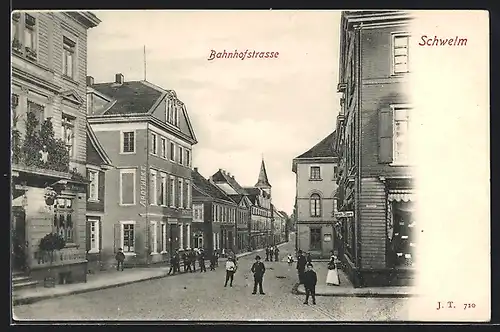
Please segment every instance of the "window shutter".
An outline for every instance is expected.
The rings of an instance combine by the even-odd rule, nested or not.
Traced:
[[[149,251],[150,253],[154,252],[154,229],[155,223],[151,222],[150,221],[149,230]]]
[[[99,230],[99,246],[98,248],[100,253],[102,250],[102,219],[100,219],[98,224]]]
[[[86,186],[87,190],[87,200],[90,196],[91,191],[90,188],[90,183]],[[87,169],[86,172],[86,179],[89,180],[90,180],[90,170]]]
[[[98,198],[104,205],[105,191],[105,175],[103,171],[99,171],[98,174]]]
[[[117,222],[114,226],[114,253],[117,253],[121,245],[121,225],[118,223]]]
[[[91,222],[87,220],[86,223],[86,252],[88,252],[91,248]]]
[[[391,163],[393,160],[393,113],[391,108],[385,108],[379,111],[379,117],[378,121],[379,131],[379,149],[378,153],[379,157],[379,163]]]

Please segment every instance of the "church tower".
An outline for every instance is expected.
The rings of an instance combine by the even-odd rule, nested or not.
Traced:
[[[270,196],[271,196],[271,185],[269,182],[266,171],[264,159],[262,159],[261,166],[258,178],[258,180],[254,187],[261,189],[265,192]]]

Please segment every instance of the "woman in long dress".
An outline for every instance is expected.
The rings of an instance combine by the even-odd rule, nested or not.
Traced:
[[[333,253],[328,264],[328,272],[326,280],[327,285],[333,285],[338,286],[340,285],[340,281],[338,272],[337,267],[337,257]]]

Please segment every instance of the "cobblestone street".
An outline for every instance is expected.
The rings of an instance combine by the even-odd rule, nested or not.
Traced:
[[[221,261],[216,271],[190,273],[103,290],[42,301],[29,305],[14,306],[15,319],[26,320],[142,320],[215,320],[232,321],[239,320],[270,321],[319,320],[323,321],[340,320],[407,320],[407,299],[340,297],[318,297],[316,306],[303,304],[304,296],[292,294],[292,288],[296,281],[296,273],[295,266],[290,267],[284,262],[265,262],[267,270],[264,279],[264,290],[267,295],[252,295],[253,280],[249,270],[256,255],[239,258],[239,267],[232,287],[224,288],[224,262]],[[281,251],[282,258],[292,249],[291,243],[283,247]]]

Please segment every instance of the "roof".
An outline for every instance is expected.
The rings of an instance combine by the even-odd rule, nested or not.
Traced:
[[[334,131],[331,133],[321,141],[305,152],[297,157],[295,159],[304,158],[308,158],[335,157],[337,156],[333,149],[333,144],[336,136],[336,132]]]
[[[264,159],[262,159],[261,166],[259,174],[257,184],[256,182],[255,187],[271,187],[271,186],[268,179],[266,170],[265,165]]]
[[[235,180],[233,176],[228,175],[226,172],[221,169],[219,169],[212,177],[213,181],[220,185],[221,182],[225,182],[238,194],[243,195],[247,195],[247,193],[243,187]]]
[[[99,141],[97,137],[91,127],[87,120],[86,123],[86,128],[87,136],[91,144],[100,157],[104,164],[111,166],[112,164],[111,160],[102,146],[99,142]],[[87,157],[88,159],[88,154]]]
[[[142,81],[127,81],[122,84],[116,84],[115,82],[101,83],[96,83],[90,87],[105,95],[110,97],[116,101],[104,114],[108,115],[113,114],[121,114],[125,115],[130,114],[147,114],[151,108],[163,94],[163,92]]]
[[[234,204],[234,201],[215,185],[206,179],[197,171],[193,169],[192,174],[192,179],[194,187],[199,192],[204,196],[208,196],[217,199],[229,202]]]

